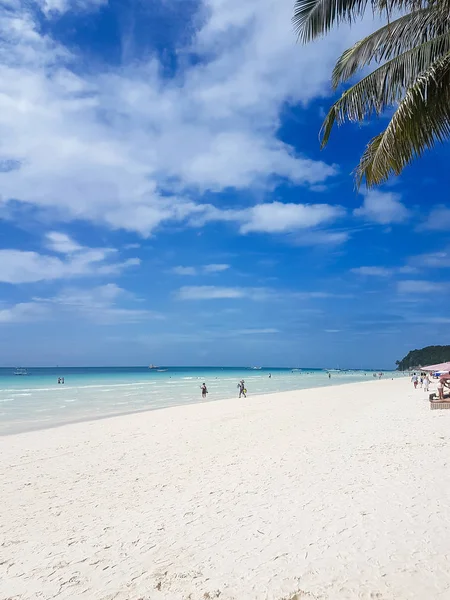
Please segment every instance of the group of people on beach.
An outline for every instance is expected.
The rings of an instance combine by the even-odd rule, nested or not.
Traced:
[[[414,389],[422,389],[426,392],[428,392],[431,381],[428,373],[413,373],[411,380],[414,386]],[[438,382],[437,386],[438,398],[440,401],[444,401],[444,382],[441,376]]]
[[[429,391],[430,379],[427,373],[421,373],[418,376],[415,372],[411,378],[411,382],[413,383],[415,389],[419,388],[422,389],[427,392]]]
[[[245,382],[246,381],[242,380],[237,384],[237,386],[239,390],[239,397],[240,399],[242,395],[246,398],[247,389],[245,387]],[[208,392],[208,390],[205,382],[200,386],[202,397],[202,399],[206,399]],[[269,374],[269,377],[271,377],[271,374]]]

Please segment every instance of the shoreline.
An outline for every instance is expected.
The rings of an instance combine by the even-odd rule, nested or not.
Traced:
[[[17,431],[0,431],[0,439],[7,437],[34,432],[50,430],[57,428],[84,423],[100,421],[113,418],[145,413],[193,405],[203,405],[220,402],[230,402],[238,398],[236,396],[223,398],[211,399],[205,400],[201,398],[187,402],[165,406],[158,406],[150,407],[134,410],[128,410],[120,412],[101,415],[89,415],[75,419],[71,419],[63,422],[35,425],[31,424]],[[282,391],[261,393],[247,396],[247,400],[255,399],[261,397],[273,396],[300,392],[319,389],[327,389],[337,387],[370,383],[375,383],[381,380],[369,379],[366,381],[353,382],[343,381],[336,381],[336,379],[331,383],[328,381],[319,386]],[[402,379],[403,377],[398,376],[393,380]],[[380,381],[387,381],[389,378],[385,378]],[[66,389],[71,389],[68,385]],[[58,388],[54,391],[58,392]],[[240,400],[245,401],[245,398]]]
[[[450,515],[448,457],[450,411],[430,411],[424,392],[414,390],[407,378],[331,386],[277,394],[193,404],[70,425],[0,438],[0,472],[2,560],[0,566],[0,596],[17,600],[54,599],[143,600],[298,600],[303,597],[321,600],[381,599],[386,600],[414,600],[445,598],[449,591]]]

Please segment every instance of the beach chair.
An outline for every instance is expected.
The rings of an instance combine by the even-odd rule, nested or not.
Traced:
[[[448,401],[439,401],[441,402],[435,401],[430,401],[430,408],[431,410],[442,409],[450,409],[450,400],[446,400]]]
[[[434,399],[438,397],[436,393],[431,393],[429,396],[430,405],[430,409],[432,410],[439,409],[450,409],[450,394],[446,393],[444,393],[444,400],[440,401]]]

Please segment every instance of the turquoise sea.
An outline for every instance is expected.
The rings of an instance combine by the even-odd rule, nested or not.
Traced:
[[[0,435],[45,428],[68,423],[197,402],[202,402],[200,386],[204,381],[208,389],[207,401],[230,398],[238,395],[237,385],[240,379],[245,379],[249,399],[254,395],[362,381],[373,378],[373,371],[332,371],[330,380],[327,371],[318,369],[291,369],[217,368],[159,367],[153,370],[147,367],[101,368],[73,368],[27,368],[27,375],[14,375],[14,368],[0,368]],[[386,377],[397,377],[397,373],[385,373]],[[64,385],[58,383],[58,377],[64,377]]]

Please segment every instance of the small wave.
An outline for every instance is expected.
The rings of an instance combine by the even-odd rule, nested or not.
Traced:
[[[140,381],[138,382],[115,384],[104,383],[100,384],[82,385],[79,386],[66,384],[60,385],[55,384],[55,387],[37,388],[8,388],[0,389],[0,392],[6,392],[15,393],[15,395],[20,395],[16,392],[59,392],[63,393],[67,390],[90,389],[112,388],[131,387],[141,387],[154,386],[157,382],[153,381],[149,382]]]
[[[6,398],[4,399],[0,399],[1,404],[2,403],[15,401],[14,400],[14,398]]]

